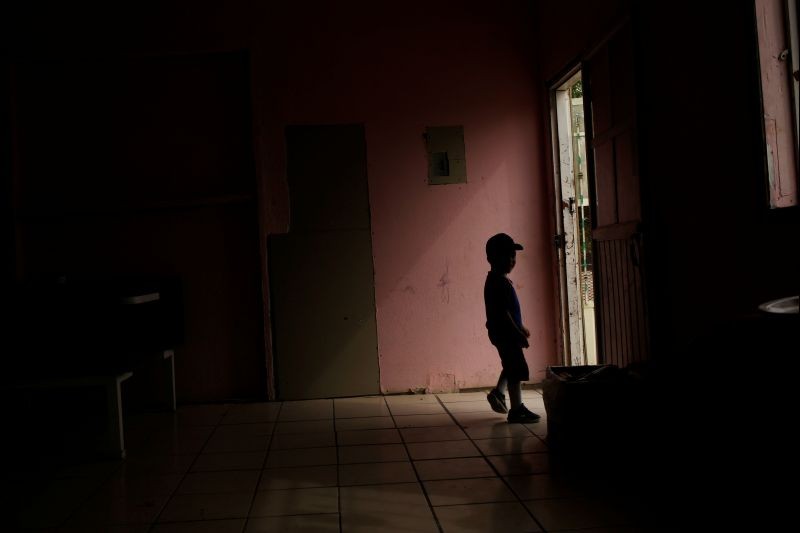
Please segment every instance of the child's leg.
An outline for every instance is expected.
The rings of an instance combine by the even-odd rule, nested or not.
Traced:
[[[511,409],[516,409],[522,404],[521,391],[521,381],[508,381],[508,390],[510,399]]]
[[[506,372],[502,371],[497,382],[496,389],[500,394],[505,395],[506,391],[508,387],[508,380],[506,376]]]

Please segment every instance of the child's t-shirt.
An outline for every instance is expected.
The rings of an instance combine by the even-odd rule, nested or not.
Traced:
[[[484,297],[487,321],[486,325],[491,343],[498,345],[518,341],[519,333],[513,329],[507,318],[509,312],[518,328],[522,328],[521,309],[513,284],[505,275],[490,271],[487,276],[484,288]]]

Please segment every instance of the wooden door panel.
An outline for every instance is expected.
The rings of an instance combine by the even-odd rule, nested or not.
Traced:
[[[630,29],[626,24],[586,61],[586,80],[593,121],[589,132],[596,201],[592,235],[594,242],[597,308],[598,355],[600,362],[622,366],[649,358],[649,336],[642,269],[643,239],[640,222],[642,218],[636,142],[636,124],[632,37]]]
[[[595,147],[594,152],[594,163],[596,190],[596,225],[600,227],[615,224],[617,221],[617,202],[615,172],[613,143],[607,142]]]
[[[640,269],[629,259],[633,252],[631,248],[636,246],[629,238],[598,241],[596,251],[600,268],[598,294],[600,301],[599,310],[603,320],[600,349],[604,362],[623,366],[646,358],[648,333],[644,317],[643,300],[644,296]]]
[[[614,140],[614,147],[616,167],[617,216],[619,222],[637,221],[641,219],[641,208],[639,179],[636,167],[636,154],[633,135],[633,128],[620,134]]]

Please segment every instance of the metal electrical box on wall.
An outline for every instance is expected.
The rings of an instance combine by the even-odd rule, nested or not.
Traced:
[[[463,126],[452,126],[450,127],[426,127],[425,135],[428,155],[428,183],[432,185],[461,183],[467,183],[464,137]]]

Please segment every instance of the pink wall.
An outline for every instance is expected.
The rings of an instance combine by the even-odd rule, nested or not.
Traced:
[[[482,290],[487,269],[483,244],[490,235],[504,230],[526,245],[511,278],[516,282],[525,320],[532,333],[532,347],[527,353],[533,380],[541,380],[546,365],[555,362],[556,323],[553,312],[550,205],[542,164],[544,141],[539,123],[541,94],[534,77],[532,16],[521,2],[506,0],[499,2],[405,2],[401,13],[373,5],[359,9],[337,6],[310,10],[299,4],[260,14],[270,27],[255,56],[257,95],[262,167],[265,176],[269,231],[285,231],[288,216],[283,155],[283,129],[286,124],[365,123],[373,239],[381,389],[390,393],[422,388],[437,390],[491,385],[499,373],[499,361],[485,334]],[[428,186],[424,134],[425,126],[464,125],[468,179],[465,185]],[[257,69],[261,61],[278,68]]]

